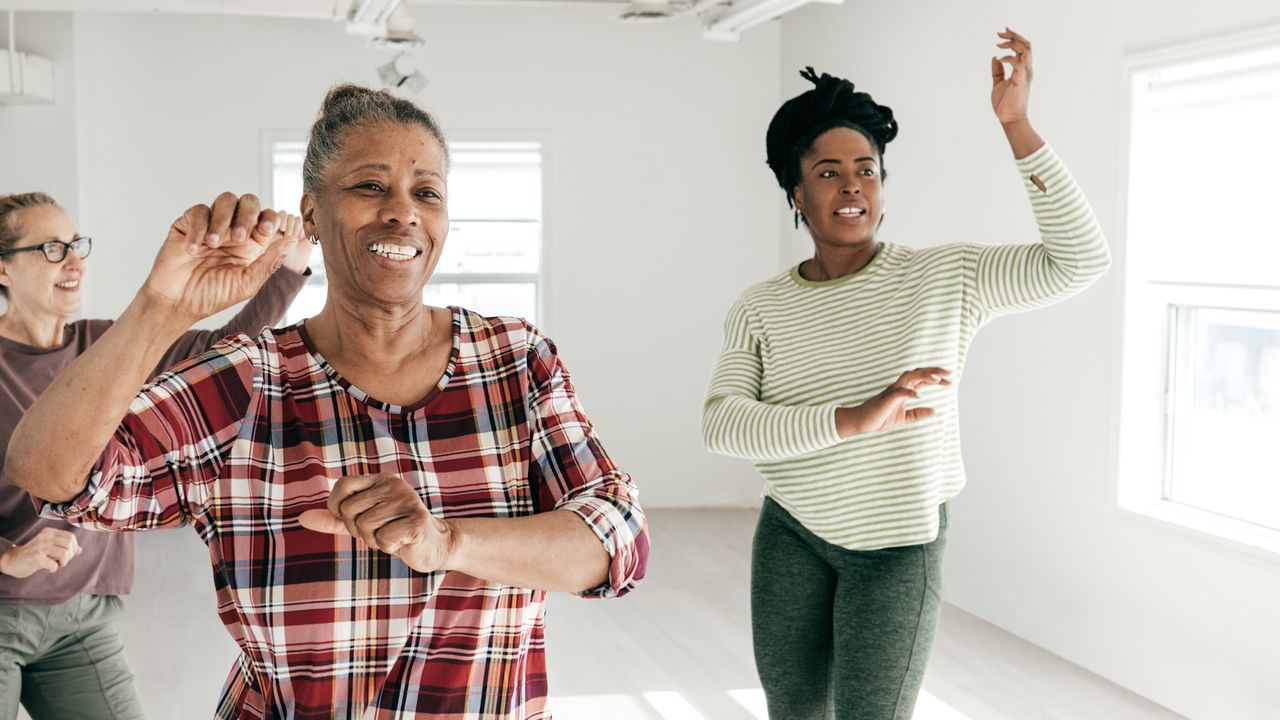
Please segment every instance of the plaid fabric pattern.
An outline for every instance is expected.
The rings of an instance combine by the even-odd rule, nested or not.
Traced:
[[[265,331],[255,340],[241,334],[162,376],[141,392],[93,471],[82,496],[44,511],[108,530],[137,530],[191,524],[209,547],[221,619],[243,652],[225,686],[215,717],[308,719],[549,718],[543,630],[545,591],[496,585],[456,572],[417,573],[397,558],[363,547],[350,538],[310,532],[297,523],[302,511],[323,506],[333,482],[343,476],[391,472],[412,482],[426,506],[439,517],[515,517],[556,509],[577,513],[595,533],[611,556],[608,581],[582,595],[608,598],[626,593],[643,578],[648,554],[647,526],[631,478],[614,464],[595,437],[552,342],[521,319],[483,317],[455,307],[453,355],[439,384],[425,399],[407,408],[380,402],[346,382],[309,345],[303,326]]]

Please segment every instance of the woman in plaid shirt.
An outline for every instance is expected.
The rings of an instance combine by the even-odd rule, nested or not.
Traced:
[[[108,531],[192,525],[209,547],[222,621],[243,651],[218,702],[217,718],[548,718],[542,614],[548,589],[595,597],[621,596],[643,579],[648,553],[646,524],[632,479],[615,465],[595,437],[553,343],[525,321],[422,305],[422,291],[440,256],[449,225],[446,204],[447,147],[435,120],[408,101],[351,85],[329,92],[312,131],[304,169],[303,219],[324,256],[330,291],[322,312],[301,324],[230,339],[145,386],[146,371],[183,328],[251,294],[274,271],[287,248],[252,196],[222,195],[211,207],[194,206],[173,224],[144,288],[112,329],[54,381],[14,431],[6,469],[11,480],[50,502],[44,512]]]

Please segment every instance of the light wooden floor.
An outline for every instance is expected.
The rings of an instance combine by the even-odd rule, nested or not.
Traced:
[[[653,545],[649,577],[634,594],[614,601],[588,601],[560,595],[550,599],[547,617],[550,680],[557,720],[764,720],[765,715],[751,653],[748,594],[749,551],[755,513],[735,510],[654,510],[649,513]],[[1180,717],[956,608],[946,606],[915,720],[1175,720]],[[208,718],[236,650],[216,618],[206,551],[189,529],[139,535],[137,581],[121,629],[150,719]]]
[[[634,594],[614,601],[584,601],[565,596],[552,597],[548,609],[549,672],[559,720],[765,720],[766,716],[752,657],[749,615],[749,554],[756,513],[736,510],[663,510],[649,512],[653,548],[648,579]],[[944,611],[915,718],[919,720],[1174,720],[1179,716],[948,604]],[[606,657],[623,658],[613,662],[601,662]]]

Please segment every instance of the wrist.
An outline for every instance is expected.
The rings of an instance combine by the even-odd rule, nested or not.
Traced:
[[[163,336],[179,336],[202,318],[184,311],[178,303],[144,285],[121,316],[119,321],[132,321],[143,323]]]
[[[464,521],[439,519],[427,521],[438,523],[439,531],[443,536],[439,543],[443,556],[440,563],[440,569],[446,571],[458,571],[465,572],[467,550],[470,546],[470,537],[466,531],[466,525]]]
[[[0,574],[5,575],[12,575],[11,570],[11,560],[12,554],[21,547],[17,545],[13,545],[2,553],[0,553]]]
[[[837,434],[843,439],[850,437],[858,433],[856,408],[850,407],[837,407],[835,411],[835,421]]]
[[[309,263],[302,263],[301,265],[287,258],[281,265],[281,269],[300,276],[308,276],[310,273],[310,268]]]
[[[1033,128],[1026,117],[1006,123],[1002,122],[1002,127],[1016,159],[1022,159],[1028,156],[1044,145],[1044,141]]]

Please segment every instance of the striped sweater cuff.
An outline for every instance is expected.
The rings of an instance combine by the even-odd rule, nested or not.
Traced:
[[[1041,196],[1048,193],[1052,193],[1053,188],[1042,185],[1050,175],[1055,175],[1061,170],[1065,169],[1061,159],[1046,141],[1042,146],[1024,158],[1016,159],[1016,164],[1025,186],[1026,190],[1034,196]]]

